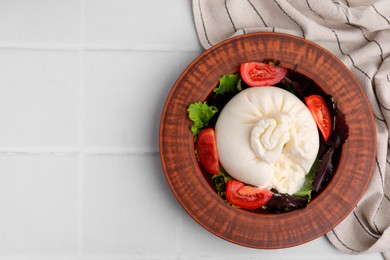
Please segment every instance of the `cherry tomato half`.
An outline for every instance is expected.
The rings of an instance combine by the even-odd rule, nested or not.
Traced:
[[[196,147],[200,163],[203,168],[208,172],[215,175],[219,175],[219,166],[217,150],[215,135],[213,128],[207,128],[200,131],[196,141]]]
[[[234,180],[228,180],[226,184],[226,194],[228,201],[232,204],[241,208],[248,209],[257,209],[267,204],[272,197],[273,193],[267,189],[245,185],[242,182]]]
[[[320,131],[321,132],[325,142],[328,140],[331,134],[332,128],[332,123],[330,113],[325,101],[324,100],[321,96],[317,95],[312,95],[310,96],[305,98],[306,103]]]
[[[285,76],[287,72],[286,68],[258,62],[249,62],[240,64],[240,72],[241,76],[245,83],[252,87],[265,86],[271,86],[281,81]]]

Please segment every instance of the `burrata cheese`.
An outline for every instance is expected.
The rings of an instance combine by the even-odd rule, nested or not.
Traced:
[[[219,160],[223,168],[234,178],[247,184],[269,189],[274,188],[280,193],[295,194],[302,186],[306,176],[315,160],[319,149],[319,136],[316,124],[307,106],[293,94],[280,88],[274,87],[254,87],[243,90],[231,99],[222,110],[216,122],[215,130]]]

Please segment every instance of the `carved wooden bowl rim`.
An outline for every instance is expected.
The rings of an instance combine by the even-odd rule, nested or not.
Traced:
[[[231,38],[207,50],[199,56],[185,69],[172,88],[166,101],[162,114],[160,126],[160,156],[165,176],[174,195],[185,210],[193,219],[210,232],[230,242],[251,248],[274,249],[295,246],[312,240],[328,232],[345,218],[354,208],[362,196],[369,182],[374,168],[376,148],[376,133],[374,120],[369,102],[362,88],[352,73],[336,56],[313,42],[291,35],[279,33],[252,33]],[[193,102],[206,100],[223,74],[236,72],[240,63],[251,61],[260,61],[269,58],[280,60],[282,66],[293,69],[315,81],[327,93],[336,98],[338,106],[345,114],[350,133],[349,138],[343,146],[339,164],[330,183],[306,208],[282,214],[260,214],[230,207],[215,193],[198,164],[194,152],[193,137],[190,130],[191,123],[187,117],[187,106]]]

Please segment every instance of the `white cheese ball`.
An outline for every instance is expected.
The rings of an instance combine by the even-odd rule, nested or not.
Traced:
[[[232,177],[247,184],[269,189],[273,188],[282,193],[294,194],[302,187],[305,178],[316,158],[319,147],[319,136],[316,124],[309,110],[304,103],[291,93],[280,88],[272,87],[254,87],[243,90],[231,99],[222,110],[216,122],[215,130],[219,159],[222,166]]]

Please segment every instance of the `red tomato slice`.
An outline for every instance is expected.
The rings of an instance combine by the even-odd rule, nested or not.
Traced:
[[[281,81],[285,76],[287,72],[287,69],[283,67],[275,66],[269,64],[256,62],[248,62],[240,64],[240,72],[241,76],[245,83],[252,87],[265,86],[271,86]]]
[[[248,209],[257,209],[267,204],[274,194],[270,191],[262,188],[245,185],[242,182],[234,180],[228,180],[226,184],[226,194],[228,201],[232,204],[241,208]]]
[[[305,98],[306,103],[320,131],[321,132],[325,142],[328,140],[331,134],[332,128],[332,123],[330,113],[325,101],[324,100],[321,96],[317,95],[312,95],[310,96]]]
[[[215,175],[219,175],[219,166],[217,150],[215,135],[213,128],[207,128],[200,131],[196,141],[196,147],[200,163],[205,170],[210,173]]]

